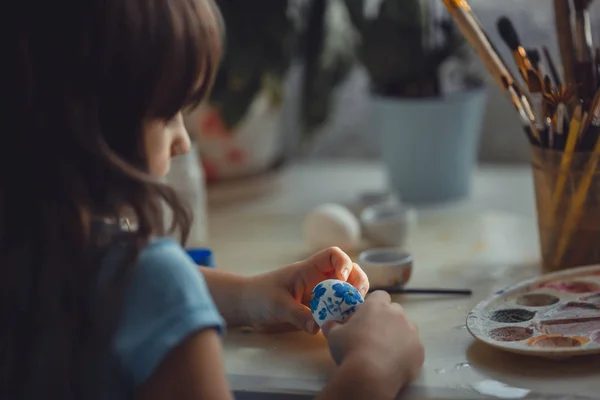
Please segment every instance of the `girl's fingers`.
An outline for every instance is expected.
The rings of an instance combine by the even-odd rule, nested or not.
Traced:
[[[280,321],[291,324],[299,330],[312,334],[318,333],[319,328],[314,319],[310,309],[306,306],[298,302],[290,296],[291,297],[285,297],[280,300],[273,311],[276,318]]]
[[[366,296],[369,289],[369,282],[368,278],[366,274],[358,264],[353,263],[353,267],[347,280],[350,284],[357,288],[363,297]]]
[[[321,329],[323,334],[326,338],[329,338],[330,333],[334,330],[340,327],[341,325],[340,323],[333,321],[329,321],[325,323]]]
[[[310,268],[322,275],[333,277],[346,281],[352,272],[353,267],[353,263],[350,257],[338,247],[331,247],[316,253],[307,260],[306,262]]]
[[[363,297],[367,294],[369,287],[368,277],[358,264],[352,262],[350,257],[338,247],[331,247],[317,253],[307,260],[309,267],[309,275],[307,280],[312,282],[316,278],[321,279],[325,277],[331,278],[334,277],[341,280],[346,281],[358,289]],[[312,270],[318,272],[318,278],[311,275]]]
[[[377,291],[372,292],[368,297],[366,301],[370,303],[374,303],[378,302],[384,304],[390,304],[391,302],[391,298],[390,294],[384,291],[377,290]],[[398,303],[393,303],[396,304]]]

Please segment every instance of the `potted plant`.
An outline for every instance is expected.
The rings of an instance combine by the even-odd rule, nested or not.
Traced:
[[[381,143],[382,156],[389,174],[390,185],[406,201],[419,204],[448,201],[465,196],[469,193],[471,171],[476,161],[481,123],[484,111],[485,95],[482,79],[476,71],[466,43],[441,5],[418,0],[381,0],[377,1],[345,0],[352,20],[360,35],[360,43],[357,50],[359,59],[369,75],[371,83],[370,108],[373,128]]]
[[[354,34],[349,18],[340,20],[332,8],[339,4],[347,15],[343,0],[312,0],[308,2],[289,0],[256,0],[250,8],[246,3],[227,0],[216,0],[225,24],[225,52],[209,100],[185,117],[188,129],[197,140],[198,151],[207,181],[219,181],[248,176],[264,172],[280,164],[284,155],[284,138],[281,130],[282,108],[285,97],[286,78],[292,64],[299,59],[306,65],[302,90],[301,131],[307,136],[326,120],[330,92],[353,63],[353,44],[347,48],[331,45],[330,34],[343,35]],[[347,25],[351,30],[340,28],[340,24]]]

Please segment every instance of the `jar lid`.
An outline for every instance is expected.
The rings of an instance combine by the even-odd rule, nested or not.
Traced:
[[[193,248],[185,250],[187,253],[197,265],[211,268],[215,268],[214,260],[212,250],[205,248]]]
[[[361,252],[359,256],[359,264],[362,267],[405,267],[412,268],[413,262],[413,258],[411,254],[405,251],[400,250],[396,248],[373,248]]]

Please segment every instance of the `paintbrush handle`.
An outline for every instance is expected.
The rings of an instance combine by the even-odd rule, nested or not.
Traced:
[[[506,89],[501,78],[505,77],[510,85],[516,85],[514,78],[488,39],[476,18],[471,11],[469,5],[463,0],[443,0],[446,6],[461,32],[478,54],[483,63],[502,89]]]
[[[570,9],[569,0],[554,0],[555,25],[556,25],[557,36],[563,69],[565,79],[567,86],[576,87],[575,66],[575,53],[570,17]]]
[[[430,294],[451,295],[472,295],[472,290],[466,289],[418,289],[408,288],[404,289],[403,293],[410,294]]]
[[[370,292],[380,290],[385,291],[390,294],[426,294],[451,295],[472,295],[472,290],[466,289],[440,289],[418,288],[389,287],[384,288],[373,288],[368,291]]]
[[[584,204],[588,195],[588,192],[592,182],[600,154],[600,140],[596,140],[593,153],[587,163],[579,186],[572,201],[565,220],[564,227],[560,236],[556,254],[554,260],[554,265],[558,265],[561,262],[567,247],[570,241],[570,237],[577,224]]]
[[[521,116],[524,111],[526,114],[526,123],[529,129],[538,142],[540,139],[537,127],[537,122],[531,104],[523,89],[514,78],[504,62],[481,27],[481,25],[475,16],[471,11],[470,7],[465,0],[443,0],[446,7],[463,35],[470,44],[475,50],[481,60],[497,83],[505,92],[509,94],[514,105]],[[518,92],[519,96],[515,98],[514,93],[509,92],[511,88]]]
[[[566,184],[567,176],[566,170],[567,172],[569,170],[578,139],[579,132],[581,127],[581,121],[580,116],[571,119],[565,148],[561,160],[560,171],[564,173],[559,173],[557,185],[553,194],[551,206],[552,208],[551,215],[554,215],[560,202],[561,197]],[[581,104],[577,109],[576,114],[581,114]]]

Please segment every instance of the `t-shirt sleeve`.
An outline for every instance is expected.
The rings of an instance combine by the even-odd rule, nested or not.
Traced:
[[[168,353],[193,333],[206,329],[215,329],[222,333],[225,324],[211,297],[202,273],[176,241],[169,239],[159,239],[151,242],[140,252],[138,264],[132,280],[125,294],[121,322],[114,338],[114,351],[125,372],[130,375],[133,385],[137,386],[146,381]]]

